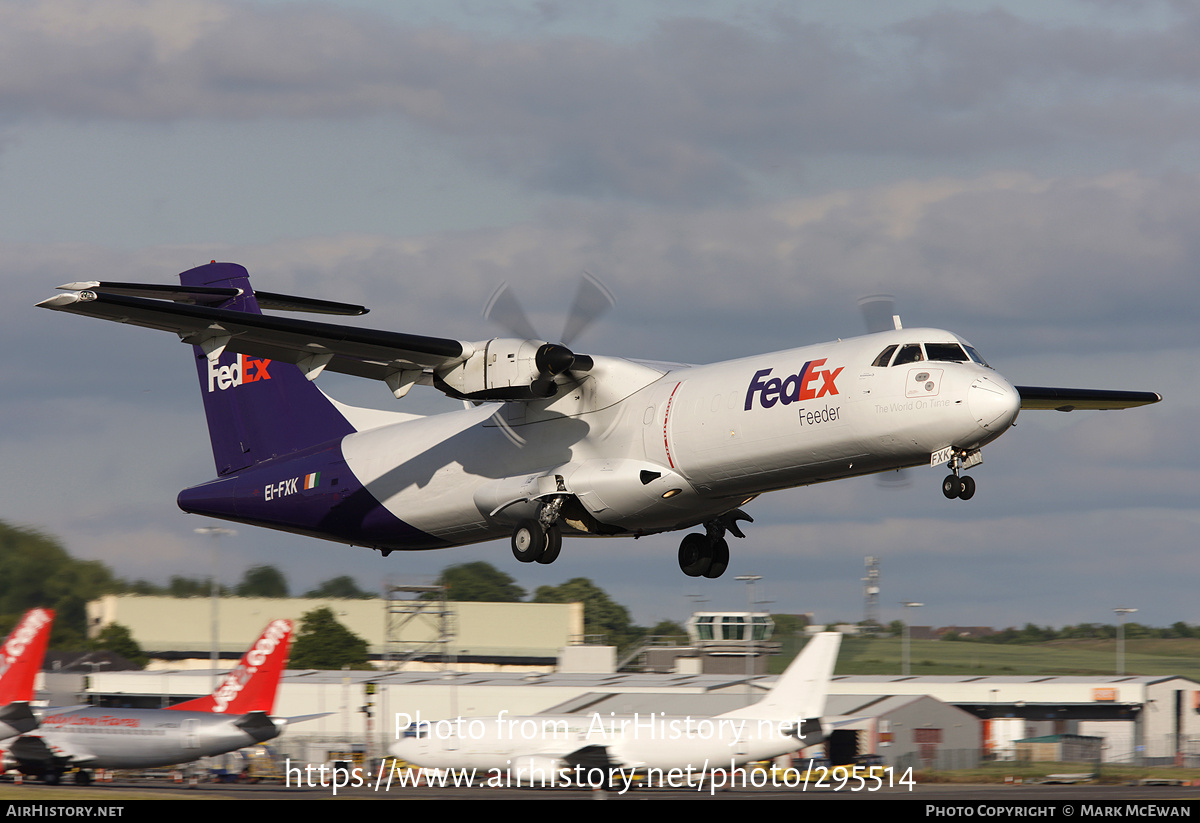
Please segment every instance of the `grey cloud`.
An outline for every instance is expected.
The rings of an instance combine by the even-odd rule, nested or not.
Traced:
[[[94,117],[148,120],[357,117],[395,113],[441,137],[477,162],[535,188],[575,195],[672,203],[738,202],[750,195],[754,175],[799,179],[808,164],[824,156],[971,157],[1035,146],[1063,152],[1082,144],[1140,141],[1139,151],[1192,144],[1200,118],[1193,82],[1200,65],[1193,43],[1199,17],[1182,11],[1179,26],[1163,32],[1076,27],[1048,28],[999,11],[983,13],[940,12],[876,34],[876,42],[782,17],[757,30],[703,19],[668,19],[632,45],[580,36],[491,37],[443,28],[405,26],[388,18],[321,4],[256,6],[196,0],[176,25],[152,2],[131,16],[121,4],[90,4],[105,25],[81,22],[80,6],[41,0],[7,8],[0,25],[0,117]]]

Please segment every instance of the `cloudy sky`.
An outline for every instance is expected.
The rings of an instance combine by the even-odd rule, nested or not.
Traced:
[[[1200,623],[1197,547],[1200,266],[1200,8],[1181,0],[1040,0],[1036,2],[593,2],[239,2],[235,0],[10,0],[0,3],[0,276],[3,287],[0,456],[9,478],[0,518],[58,535],[74,555],[104,560],[126,578],[209,574],[211,550],[174,503],[178,489],[210,479],[213,468],[190,357],[170,336],[34,309],[58,284],[92,278],[170,283],[176,273],[214,258],[245,263],[260,288],[369,304],[364,326],[478,341],[496,333],[479,311],[499,281],[511,281],[543,335],[555,337],[581,270],[596,273],[619,295],[616,309],[577,343],[581,351],[702,363],[861,333],[856,297],[891,291],[907,326],[939,326],[963,334],[1013,383],[1159,390],[1167,400],[1154,408],[1108,413],[1025,413],[974,471],[980,490],[969,504],[941,497],[941,470],[916,469],[898,490],[868,478],[767,495],[749,507],[756,520],[722,581],[690,581],[675,566],[677,536],[569,543],[553,567],[518,565],[505,542],[392,557],[243,526],[222,547],[222,576],[232,583],[249,564],[277,563],[298,592],[334,575],[352,573],[363,587],[435,574],[447,564],[488,559],[528,588],[591,577],[644,622],[684,618],[699,598],[710,608],[743,608],[748,594],[734,574],[763,574],[754,595],[779,612],[814,612],[818,620],[861,620],[863,556],[882,559],[882,619],[900,618],[899,600],[926,602],[914,623],[989,625],[1113,622],[1112,607],[1135,606],[1146,624]],[[330,376],[320,385],[346,401],[422,412],[448,407],[424,389],[397,404],[383,386]]]

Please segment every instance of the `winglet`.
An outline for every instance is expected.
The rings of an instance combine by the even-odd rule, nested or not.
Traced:
[[[28,702],[33,699],[35,678],[42,666],[55,613],[51,610],[39,608],[28,611],[0,647],[0,706],[16,702]]]
[[[818,720],[823,714],[830,681],[837,658],[842,635],[836,632],[826,632],[815,635],[779,678],[762,700],[753,705],[726,713],[722,717],[771,720],[797,719]]]
[[[233,670],[229,672],[212,694],[168,707],[173,710],[221,713],[233,715],[254,712],[272,713],[278,684],[286,665],[293,629],[293,621],[280,619],[271,622]]]

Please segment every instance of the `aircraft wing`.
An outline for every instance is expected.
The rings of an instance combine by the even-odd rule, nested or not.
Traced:
[[[1079,409],[1094,410],[1106,410],[1130,408],[1159,402],[1163,399],[1158,393],[1150,392],[1015,386],[1021,398],[1020,409],[1055,410],[1067,412]]]
[[[187,343],[199,345],[212,357],[228,351],[297,364],[314,378],[322,369],[385,381],[395,373],[449,368],[468,359],[475,347],[457,340],[358,328],[328,323],[239,312],[201,304],[206,300],[227,299],[226,290],[114,283],[73,283],[61,288],[89,287],[60,294],[39,303],[40,307],[171,332]],[[358,307],[281,295],[255,293],[265,307],[353,314]]]

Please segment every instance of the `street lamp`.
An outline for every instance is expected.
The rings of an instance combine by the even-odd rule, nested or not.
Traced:
[[[746,622],[743,627],[746,644],[746,671],[747,677],[746,684],[748,705],[753,701],[751,682],[753,675],[753,653],[754,583],[763,578],[759,575],[738,575],[734,579],[748,583],[748,610]]]
[[[904,622],[903,634],[902,663],[902,674],[906,676],[911,674],[910,655],[910,621],[906,618]],[[900,604],[906,608],[918,608],[925,605],[920,602],[915,602],[907,601]]]
[[[207,535],[213,538],[213,557],[212,574],[210,578],[211,630],[211,639],[210,662],[212,669],[212,684],[215,691],[218,677],[217,672],[219,660],[219,625],[218,614],[219,602],[217,576],[218,572],[218,550],[220,537],[236,537],[236,530],[215,526],[195,527],[194,532],[201,535]]]
[[[1117,658],[1116,673],[1119,677],[1124,674],[1124,619],[1126,615],[1135,613],[1139,610],[1135,608],[1120,607],[1112,609],[1118,616]]]

